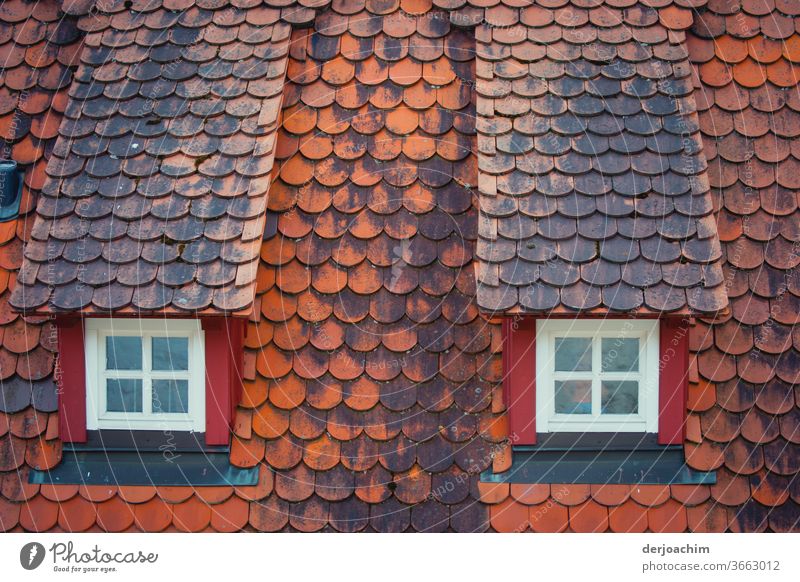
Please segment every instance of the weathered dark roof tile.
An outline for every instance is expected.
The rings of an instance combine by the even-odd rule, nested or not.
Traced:
[[[264,220],[266,186],[248,193],[246,177],[267,176],[272,168],[279,103],[280,85],[286,68],[289,28],[285,24],[261,28],[240,28],[239,23],[260,8],[244,8],[229,14],[216,4],[201,11],[194,7],[176,14],[162,5],[145,13],[118,11],[111,18],[85,17],[80,26],[99,34],[102,46],[91,46],[82,52],[82,63],[67,106],[67,115],[49,172],[53,180],[41,200],[40,219],[57,219],[45,230],[35,225],[31,234],[46,243],[51,239],[74,240],[89,233],[88,245],[105,245],[102,256],[129,269],[140,259],[162,263],[159,281],[170,287],[183,302],[174,309],[209,307],[213,294],[192,280],[193,267],[184,263],[166,264],[182,256],[177,247],[152,254],[159,247],[137,244],[163,236],[180,244],[204,238],[206,228],[210,239],[227,241],[223,259],[237,266],[253,259],[245,237],[264,230],[258,223],[244,228],[243,219]],[[250,291],[222,293],[214,306],[220,311],[247,309],[245,297],[253,288],[255,270],[242,267],[239,276],[218,282],[208,280],[213,273],[230,272],[228,265],[216,271],[205,271],[203,281],[212,287],[229,286]],[[109,311],[126,306],[131,300],[129,291],[97,290],[98,304],[86,305],[81,294],[71,303],[58,289],[53,293],[59,309]],[[173,295],[151,286],[132,297],[134,308],[171,309],[163,300]],[[17,287],[18,307],[42,310],[38,294],[25,290],[41,283],[27,280]],[[220,256],[220,249],[210,253],[188,244],[187,260],[206,263]],[[258,80],[249,96],[245,84],[229,77]],[[205,227],[203,219],[228,216],[228,220]],[[83,258],[72,253],[71,262],[91,262],[96,253]],[[200,177],[226,179],[217,188]],[[247,116],[258,116],[258,126],[241,122]],[[200,220],[187,216],[190,201]],[[215,198],[210,191],[224,190],[226,199]],[[58,195],[80,197],[76,204]],[[24,302],[22,295],[37,303],[35,308]],[[146,198],[128,195],[136,189]],[[249,126],[252,136],[241,133]],[[74,215],[66,210],[72,204]]]

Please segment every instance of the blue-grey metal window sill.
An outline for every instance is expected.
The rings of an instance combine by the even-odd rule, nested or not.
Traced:
[[[163,433],[147,431],[89,431],[87,442],[83,444],[65,443],[62,458],[57,466],[48,471],[31,470],[29,479],[30,483],[41,484],[133,485],[180,486],[245,486],[258,484],[258,467],[240,468],[230,464],[228,447],[222,446],[207,447],[204,443],[204,435],[200,433],[173,433],[166,441]]]
[[[502,473],[493,473],[490,469],[481,473],[481,481],[494,483],[551,484],[716,484],[716,473],[698,471],[686,465],[683,447],[657,445],[655,435],[629,434],[604,435],[600,434],[583,435],[543,434],[537,436],[538,445],[513,447],[512,467]]]
[[[65,449],[83,452],[101,451],[108,452],[127,451],[150,452],[158,452],[163,454],[200,452],[213,453],[228,453],[229,446],[219,445],[210,446],[205,444],[205,433],[185,431],[133,430],[102,429],[102,430],[87,430],[87,439],[85,443],[65,443]]]

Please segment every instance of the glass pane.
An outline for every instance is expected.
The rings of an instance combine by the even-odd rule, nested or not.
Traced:
[[[602,360],[602,372],[634,372],[638,371],[639,345],[639,338],[602,338],[601,342]]]
[[[559,414],[591,414],[591,381],[555,381],[555,412]]]
[[[106,401],[106,408],[108,412],[142,412],[142,379],[107,379],[106,390],[107,390]]]
[[[603,381],[601,395],[601,414],[636,414],[638,411],[638,381]]]
[[[188,370],[188,338],[158,337],[152,338],[152,348],[153,370]]]
[[[111,370],[142,370],[142,341],[140,337],[118,336],[106,336],[106,369]]]
[[[154,413],[188,413],[188,380],[153,380],[152,409]]]
[[[591,338],[556,338],[555,343],[555,371],[592,371],[592,361]]]

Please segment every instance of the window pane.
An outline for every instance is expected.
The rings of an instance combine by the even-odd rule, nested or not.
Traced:
[[[106,408],[108,412],[142,412],[142,379],[107,379],[106,390],[107,390],[106,403]]]
[[[602,371],[607,372],[635,372],[639,370],[638,362],[639,354],[639,338],[602,338]]]
[[[638,382],[634,381],[602,381],[601,404],[601,414],[634,414],[638,412]]]
[[[555,343],[555,371],[592,371],[592,342],[590,338],[556,338]]]
[[[591,381],[555,381],[555,412],[559,414],[591,414]]]
[[[158,337],[152,337],[152,348],[153,370],[188,370],[188,338]]]
[[[153,380],[152,409],[154,413],[188,413],[188,380]]]
[[[111,370],[142,370],[142,341],[140,337],[118,336],[106,336],[106,369]]]

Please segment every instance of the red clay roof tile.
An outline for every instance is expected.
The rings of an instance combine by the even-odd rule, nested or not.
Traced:
[[[21,508],[20,504],[10,502],[3,498],[0,498],[0,530],[7,532],[15,528],[18,522]],[[92,518],[92,523],[95,521]]]
[[[617,533],[641,533],[646,531],[648,524],[647,509],[633,501],[629,500],[620,505],[609,508],[609,526],[611,530]]]
[[[529,507],[529,522],[533,531],[541,533],[554,533],[566,531],[569,525],[569,509],[552,500],[542,504]]]
[[[687,511],[686,507],[671,499],[664,504],[656,508],[652,508],[648,510],[648,527],[650,531],[668,533],[681,533],[687,530]]]
[[[710,491],[708,486],[702,485],[672,485],[670,488],[672,498],[689,507],[693,507],[699,505],[707,500],[710,496]]]
[[[22,504],[19,509],[19,525],[28,531],[47,531],[56,525],[59,513],[59,503],[47,500],[44,496],[38,495]]]
[[[59,502],[58,526],[65,531],[76,532],[85,531],[94,526],[97,519],[97,510],[95,504],[79,496],[67,500]]]
[[[572,531],[583,533],[600,533],[607,530],[609,522],[609,509],[589,499],[583,504],[569,508],[569,524]]]
[[[492,527],[497,531],[502,533],[519,532],[525,531],[528,527],[529,512],[528,511],[528,506],[516,503],[513,499],[509,498],[505,502],[491,506],[490,511]]]
[[[747,43],[750,58],[741,60],[741,50],[734,59],[730,51],[716,51],[716,67],[734,72],[724,88],[716,92],[716,104],[734,113],[734,129],[740,141],[762,136],[750,146],[758,158],[769,164],[756,166],[747,156],[736,158],[721,150],[720,154],[741,167],[732,178],[761,189],[757,198],[740,195],[741,188],[728,180],[711,179],[712,183],[731,187],[714,194],[721,199],[724,195],[725,207],[720,216],[720,234],[727,247],[728,279],[739,281],[728,293],[740,298],[733,302],[733,319],[715,325],[717,347],[710,359],[701,357],[700,373],[713,380],[719,367],[730,367],[731,359],[722,355],[725,351],[738,355],[737,370],[742,379],[718,386],[718,398],[723,409],[744,413],[740,422],[741,437],[735,438],[736,430],[725,435],[718,431],[723,424],[708,421],[707,432],[715,430],[717,439],[733,439],[724,450],[726,469],[718,471],[718,482],[711,493],[729,505],[753,508],[747,501],[751,494],[745,478],[729,471],[751,475],[760,469],[767,447],[779,434],[775,415],[792,413],[791,391],[771,378],[777,366],[773,353],[790,362],[796,350],[787,340],[781,320],[785,312],[770,305],[794,302],[794,294],[777,283],[791,264],[784,262],[789,255],[779,250],[781,224],[796,212],[794,201],[783,211],[773,202],[765,213],[759,199],[788,201],[792,196],[767,196],[776,179],[774,163],[788,165],[786,132],[776,121],[793,114],[782,95],[767,82],[793,83],[789,54],[798,37],[793,30],[782,29],[785,18],[777,13],[763,18],[750,33],[743,34],[742,26],[731,26],[728,31],[712,30],[713,41],[701,39],[710,35],[708,30],[693,29],[697,36],[690,35],[692,46],[741,46],[741,37],[752,37]],[[765,521],[750,508],[731,512],[733,529],[766,527]],[[774,9],[749,2],[744,9],[753,15],[768,15]],[[700,68],[700,83],[714,83],[703,64]],[[711,125],[703,123],[703,117],[714,112],[701,112],[701,126],[706,134],[714,135]],[[774,247],[766,260],[779,271],[763,266],[765,246]],[[700,48],[694,61],[708,63],[705,50]],[[712,518],[714,529],[726,528],[725,519]],[[720,12],[724,3],[714,3],[713,11]],[[752,337],[745,342],[729,338]],[[738,275],[738,271],[750,274],[746,279]],[[754,474],[750,482],[761,483]],[[690,510],[690,528],[693,520],[694,511]],[[775,41],[785,36],[789,37],[782,43]],[[760,112],[777,112],[772,117]],[[776,301],[776,290],[783,299]],[[779,494],[770,499],[782,500]]]

